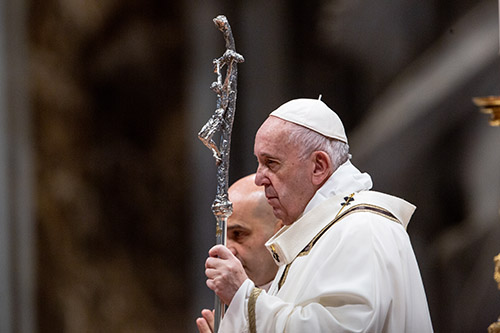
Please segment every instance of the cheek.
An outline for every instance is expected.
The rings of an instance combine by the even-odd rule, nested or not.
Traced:
[[[300,195],[300,188],[293,183],[287,182],[282,182],[280,185],[279,189],[281,196],[280,194],[280,198],[282,201],[289,202],[287,203],[293,202],[297,195]]]
[[[303,185],[304,184],[298,183],[288,183],[287,186],[282,189],[282,196],[280,197],[280,201],[283,206],[288,212],[290,214],[295,214],[298,212],[295,210],[300,210],[304,202],[307,198],[306,190]]]
[[[271,185],[276,193],[280,198],[286,195],[287,195],[287,187],[288,187],[285,181],[278,176],[274,176],[274,177],[270,179]]]
[[[307,182],[308,182],[309,176],[308,172],[306,171],[304,166],[304,168],[298,169],[297,172],[290,177],[290,182],[288,183],[290,191],[293,191],[296,195],[300,195],[304,191],[304,187]]]
[[[260,230],[259,233],[255,235],[255,237],[246,245],[248,245],[247,248],[249,251],[255,251],[253,252],[261,251],[262,249],[266,250],[265,249],[264,243],[269,239],[268,237],[264,237],[264,235],[260,233]]]
[[[254,249],[253,245],[251,244],[253,243],[248,242],[243,246],[241,247],[241,251],[243,252],[252,253],[252,252]]]
[[[252,234],[252,237],[245,242],[244,246],[242,246],[247,253],[251,255],[256,253],[262,248],[264,248],[264,244],[267,239],[265,241],[260,234],[260,232],[259,232]]]

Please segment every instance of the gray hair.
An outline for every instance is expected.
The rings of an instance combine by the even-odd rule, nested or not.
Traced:
[[[287,129],[289,134],[288,138],[288,142],[297,145],[299,147],[299,158],[304,159],[308,157],[315,151],[323,151],[328,154],[332,162],[334,171],[349,159],[349,146],[348,144],[333,138],[326,137],[319,133],[302,126],[290,122],[286,122]]]

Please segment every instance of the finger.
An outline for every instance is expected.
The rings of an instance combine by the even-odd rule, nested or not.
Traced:
[[[225,286],[222,278],[217,277],[212,279],[207,279],[206,282],[207,287],[212,290],[217,294],[224,289]]]
[[[207,287],[212,290],[215,291],[216,286],[215,281],[215,279],[207,279],[206,282]]]
[[[233,257],[235,257],[234,256],[228,248],[222,245],[215,245],[217,246],[212,247],[209,252],[209,256],[214,258],[227,259]]]
[[[220,259],[215,257],[208,257],[206,260],[205,264],[205,268],[215,268],[220,263]]]
[[[219,293],[224,291],[226,286],[224,282],[224,280],[219,277],[217,277],[213,279],[207,279],[206,282],[207,287],[213,291],[220,297]]]
[[[199,332],[202,333],[211,333],[213,332],[205,318],[197,318],[196,322],[198,329]]]
[[[214,323],[214,310],[210,311],[210,310],[205,309],[202,311],[202,315],[204,319],[205,319],[212,331],[213,331]]]
[[[208,279],[215,279],[220,273],[215,269],[207,268],[205,271],[205,275],[206,275]]]

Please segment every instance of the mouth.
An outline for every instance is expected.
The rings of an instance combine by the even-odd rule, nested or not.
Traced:
[[[277,196],[274,190],[270,187],[266,187],[265,190],[265,195],[268,200],[270,199],[277,198]]]
[[[275,196],[270,196],[266,195],[266,198],[269,204],[272,205],[272,203],[278,200],[279,199]]]
[[[268,194],[268,193],[265,194],[266,198],[266,199],[270,200],[271,199],[276,197],[276,196]]]

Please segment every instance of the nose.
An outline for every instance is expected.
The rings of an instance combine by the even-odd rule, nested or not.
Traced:
[[[232,252],[232,254],[236,256],[237,252],[234,246],[234,244],[232,240],[228,239],[226,245],[228,249]]]
[[[262,167],[259,165],[256,172],[255,180],[255,184],[258,186],[263,186],[269,184],[269,182]]]

